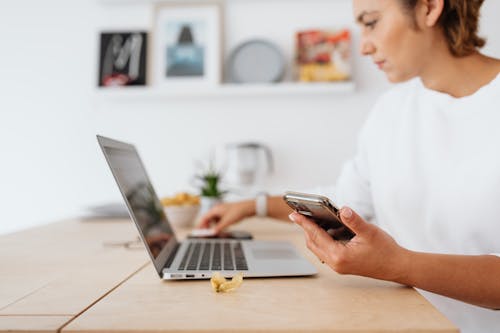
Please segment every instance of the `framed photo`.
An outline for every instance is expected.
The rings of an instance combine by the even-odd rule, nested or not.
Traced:
[[[153,45],[152,50],[153,63],[151,75],[155,86],[166,86],[171,87],[200,85],[207,86],[219,84],[221,80],[222,64],[222,3],[218,1],[190,2],[183,3],[161,3],[156,5],[153,33]]]
[[[304,82],[314,82],[345,81],[351,79],[351,34],[348,29],[334,30],[315,29],[313,30],[300,31],[296,33],[296,63],[298,80]]]
[[[147,39],[147,33],[143,31],[128,31],[126,32],[104,32],[100,34],[99,72],[98,79],[98,86],[104,87],[113,86],[146,85],[146,61]]]

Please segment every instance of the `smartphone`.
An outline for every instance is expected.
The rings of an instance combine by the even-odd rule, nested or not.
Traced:
[[[351,231],[348,227],[343,224],[340,217],[340,210],[327,197],[319,195],[294,192],[289,191],[284,194],[283,198],[288,205],[295,211],[311,219],[323,229],[329,233],[335,240],[349,240],[355,236],[355,233]]]

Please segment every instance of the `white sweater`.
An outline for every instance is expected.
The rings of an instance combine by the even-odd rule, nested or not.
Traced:
[[[457,98],[425,88],[419,78],[399,85],[381,97],[368,118],[360,134],[357,154],[354,159],[346,163],[337,183],[334,199],[340,206],[349,205],[367,219],[372,219],[402,246],[411,250],[436,253],[461,254],[485,254],[500,253],[500,76],[469,97]],[[500,332],[500,312],[485,309],[426,292],[422,292],[431,302],[464,332]]]

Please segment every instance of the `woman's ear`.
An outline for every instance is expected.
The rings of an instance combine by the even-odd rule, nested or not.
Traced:
[[[444,6],[444,0],[422,0],[422,4],[425,8],[425,25],[428,27],[432,27],[436,26],[443,12]]]

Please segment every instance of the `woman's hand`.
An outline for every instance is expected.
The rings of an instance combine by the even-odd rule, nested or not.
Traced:
[[[231,203],[222,203],[217,205],[212,208],[205,214],[201,218],[198,228],[208,228],[212,227],[212,224],[215,224],[214,229],[215,233],[218,233],[229,226],[238,222],[247,217],[255,215],[255,200],[246,200],[248,201],[243,201]]]
[[[408,262],[407,250],[399,246],[391,236],[376,226],[365,221],[348,207],[342,207],[341,212],[341,220],[357,235],[347,243],[334,240],[329,234],[310,219],[297,213],[290,214],[289,218],[304,229],[308,248],[323,262],[329,265],[332,269],[341,274],[352,274],[393,281],[401,281],[407,272]]]

